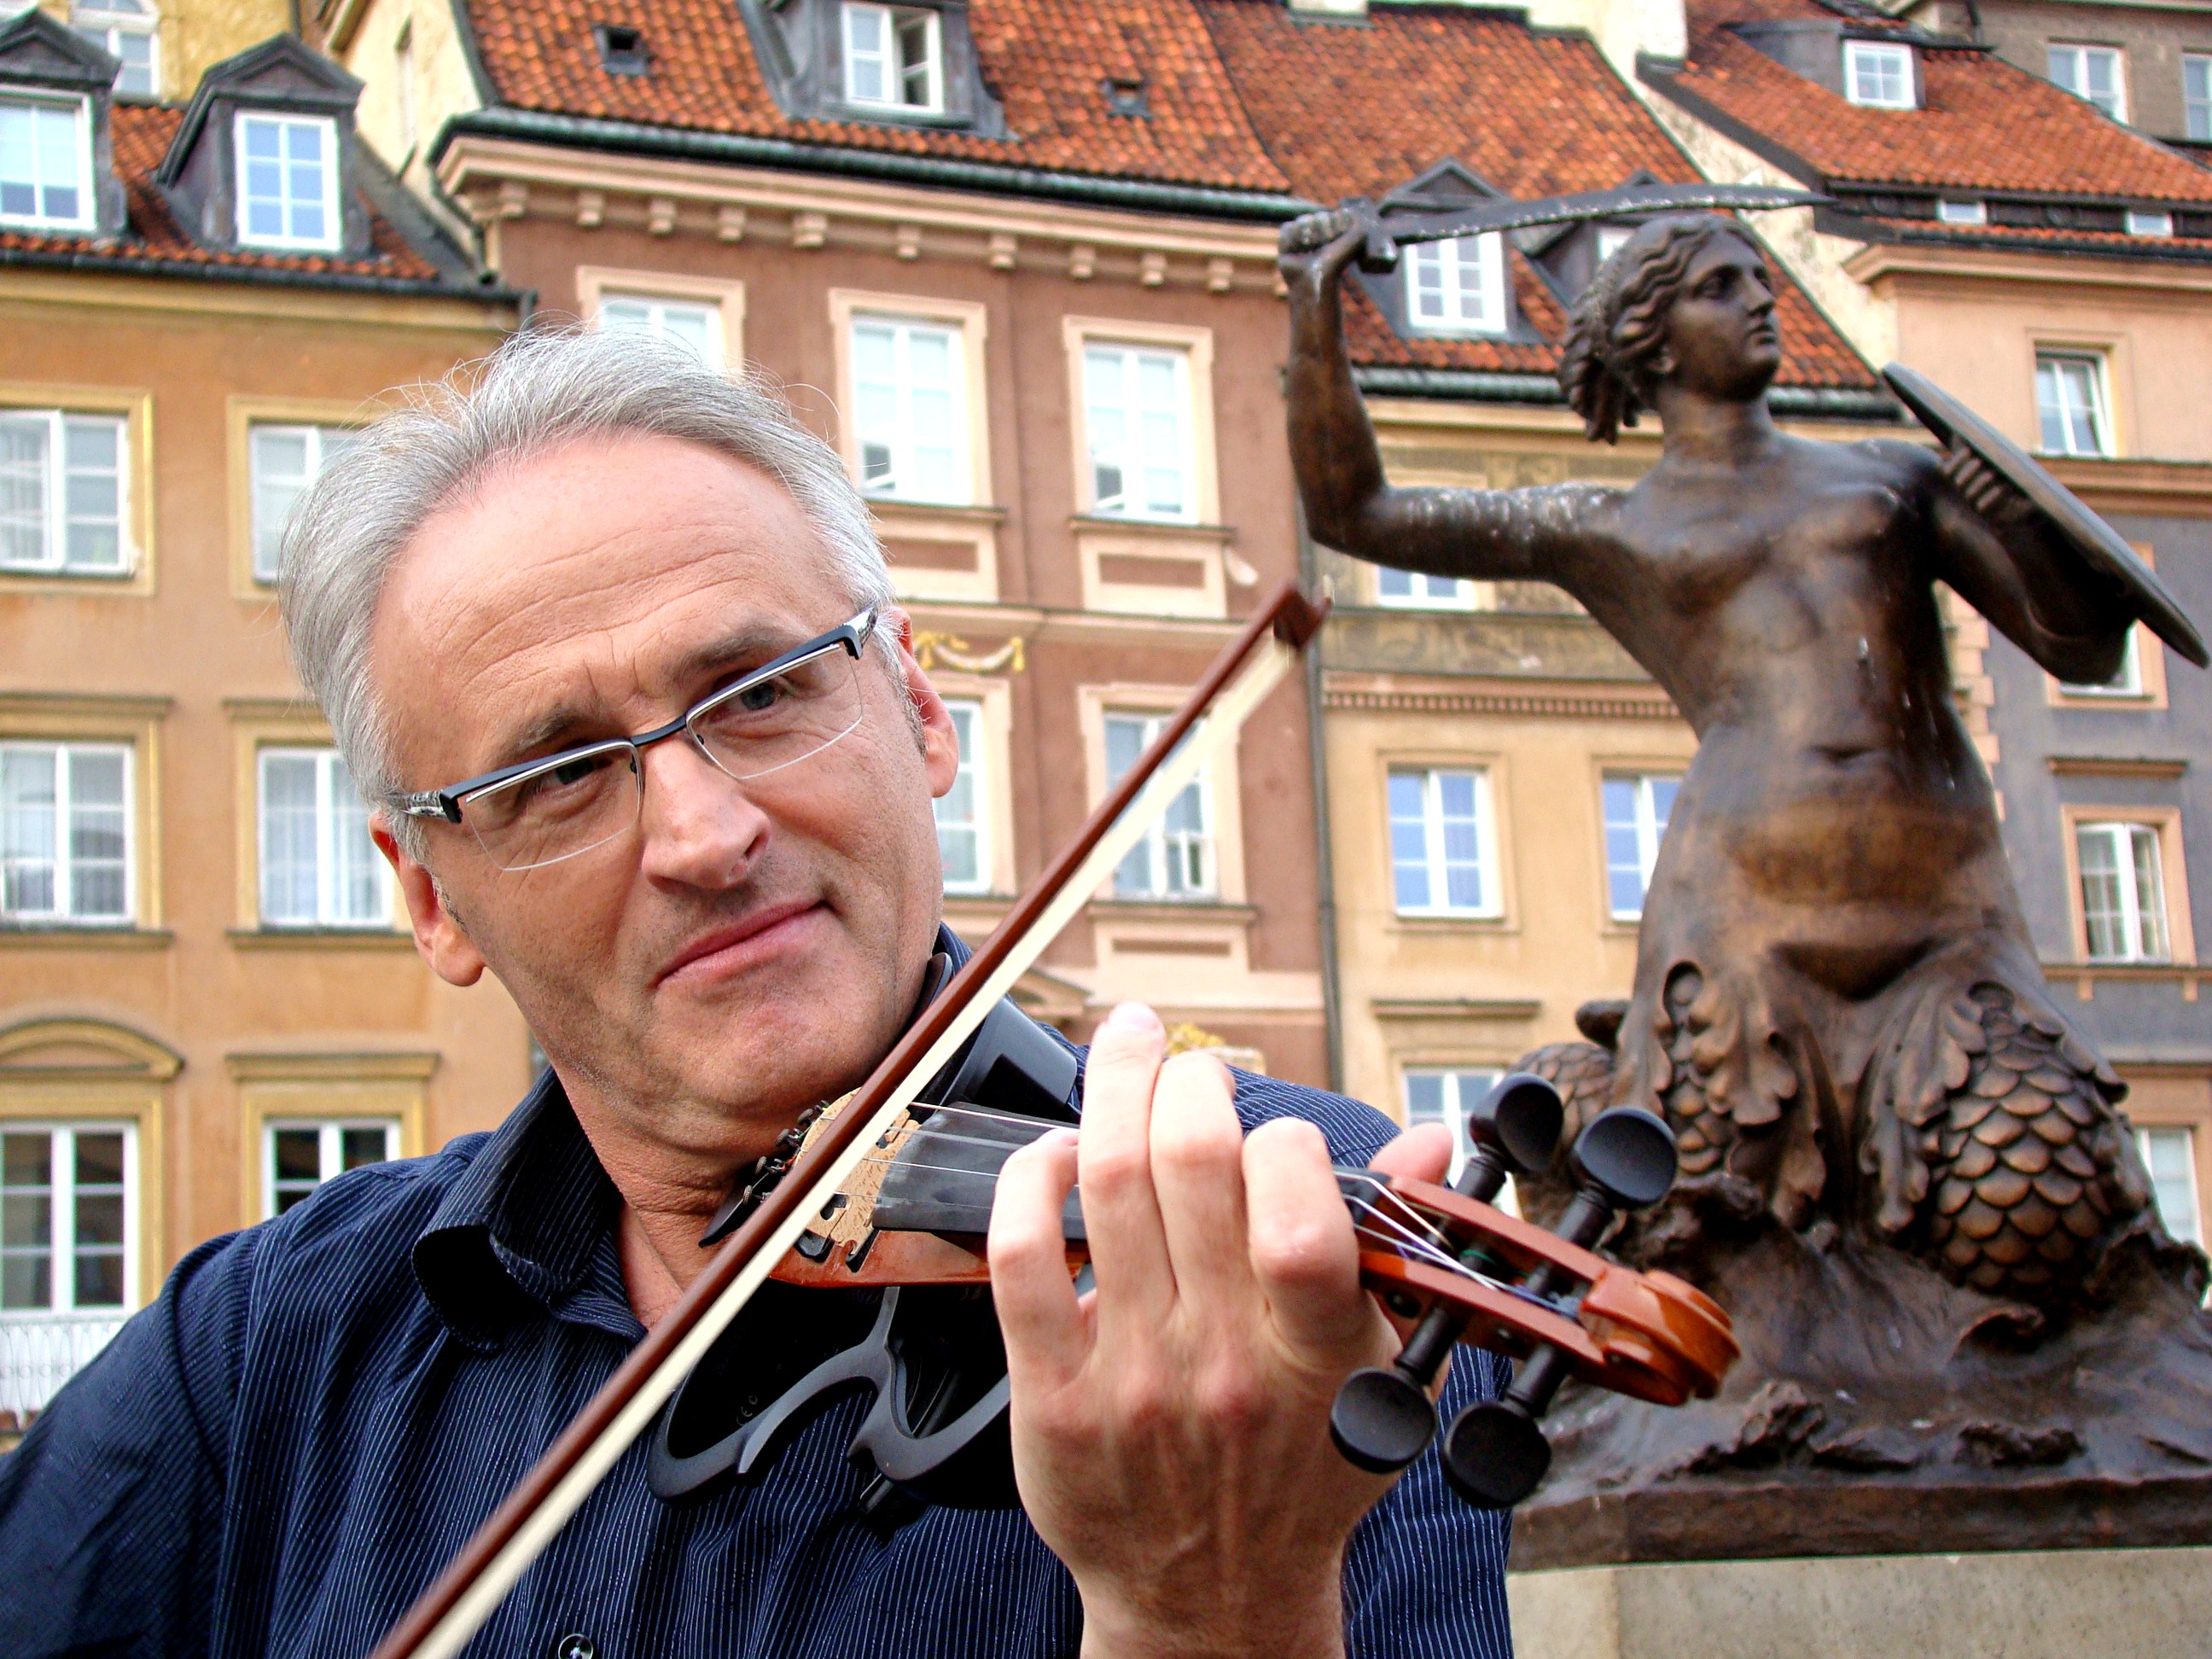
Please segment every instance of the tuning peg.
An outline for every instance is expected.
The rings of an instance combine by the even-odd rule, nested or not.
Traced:
[[[1538,1346],[1520,1368],[1504,1399],[1474,1404],[1457,1415],[1446,1436],[1441,1457],[1448,1480],[1468,1501],[1485,1508],[1510,1508],[1533,1492],[1548,1468],[1551,1453],[1537,1423],[1571,1372],[1565,1357],[1555,1347]],[[1660,1118],[1639,1109],[1619,1106],[1600,1115],[1578,1136],[1569,1158],[1577,1190],[1556,1230],[1562,1240],[1587,1249],[1599,1243],[1619,1211],[1647,1207],[1666,1195],[1677,1171],[1677,1152],[1672,1133]],[[1547,1264],[1531,1273],[1522,1288],[1547,1300],[1563,1293],[1573,1282],[1571,1274]]]
[[[1391,1473],[1407,1466],[1435,1437],[1438,1419],[1428,1390],[1464,1328],[1464,1321],[1448,1310],[1433,1307],[1421,1320],[1391,1366],[1364,1368],[1346,1380],[1331,1409],[1331,1436],[1346,1460],[1372,1473]],[[1530,1073],[1512,1073],[1499,1080],[1466,1115],[1473,1150],[1455,1189],[1486,1203],[1494,1199],[1510,1176],[1532,1174],[1550,1164],[1564,1121],[1564,1105],[1553,1085]]]

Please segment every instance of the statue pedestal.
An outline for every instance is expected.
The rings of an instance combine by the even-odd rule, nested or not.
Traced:
[[[2212,1547],[1701,1561],[1580,1567],[1511,1573],[1507,1583],[1517,1659],[1901,1659],[1916,1655],[1955,1659],[2163,1659],[2203,1652],[2212,1616]]]

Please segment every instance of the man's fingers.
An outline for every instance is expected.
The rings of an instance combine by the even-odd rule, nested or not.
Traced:
[[[1245,1139],[1244,1164],[1249,1255],[1255,1279],[1286,1345],[1314,1364],[1354,1363],[1377,1327],[1373,1307],[1359,1286],[1356,1244],[1350,1215],[1334,1176],[1326,1143],[1317,1127],[1299,1119],[1279,1119],[1262,1124]]]
[[[1165,1033],[1154,1012],[1139,1003],[1118,1006],[1093,1036],[1086,1065],[1078,1156],[1079,1181],[1102,1309],[1110,1316],[1148,1322],[1164,1318],[1175,1297],[1175,1282],[1151,1171],[1150,1124],[1155,1085],[1165,1048]]]
[[[1066,1265],[1061,1217],[1078,1170],[1075,1133],[1060,1129],[1012,1154],[1003,1168],[996,1189],[988,1240],[993,1295],[1006,1347],[1010,1374],[1050,1386],[1074,1374],[1088,1354],[1089,1334]]]
[[[1405,1131],[1379,1150],[1370,1161],[1369,1168],[1383,1175],[1442,1184],[1449,1169],[1452,1149],[1452,1132],[1439,1123],[1425,1123]]]
[[[1225,1066],[1211,1055],[1189,1053],[1168,1060],[1155,1087],[1151,1123],[1152,1176],[1178,1296],[1203,1308],[1226,1309],[1249,1289],[1250,1265],[1246,1243],[1243,1131],[1233,1105],[1233,1085]]]

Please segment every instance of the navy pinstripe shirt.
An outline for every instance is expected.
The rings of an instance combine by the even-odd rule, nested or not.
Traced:
[[[180,1263],[159,1297],[60,1393],[0,1470],[0,1653],[351,1658],[365,1654],[643,1334],[628,1304],[613,1240],[617,1195],[550,1074],[496,1133],[462,1137],[434,1157],[366,1168],[334,1180],[278,1219],[203,1246]],[[1072,1582],[1020,1513],[932,1510],[887,1535],[854,1510],[861,1482],[843,1455],[866,1402],[847,1395],[801,1430],[761,1478],[694,1504],[672,1508],[649,1493],[643,1443],[633,1447],[468,1649],[471,1655],[538,1659],[570,1634],[586,1637],[600,1659],[842,1659],[1073,1655],[1081,1618]],[[1432,1451],[1414,1466],[1355,1534],[1344,1582],[1352,1653],[1441,1659],[1508,1659],[1503,1518],[1469,1510],[1447,1492]],[[1363,1163],[1395,1130],[1370,1107],[1243,1073],[1237,1103],[1247,1124],[1291,1113],[1316,1121],[1341,1162]],[[1462,1350],[1447,1409],[1503,1381],[1502,1363]]]

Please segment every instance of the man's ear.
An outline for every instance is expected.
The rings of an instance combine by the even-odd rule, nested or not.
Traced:
[[[883,612],[878,626],[892,628],[896,642],[903,689],[919,724],[925,769],[933,798],[944,796],[956,782],[959,758],[957,733],[948,708],[914,654],[911,618],[902,611],[892,606]]]
[[[439,885],[430,872],[398,845],[384,811],[371,816],[369,830],[375,844],[392,866],[407,905],[418,951],[440,977],[459,988],[473,985],[481,978],[488,965],[454,917]]]

